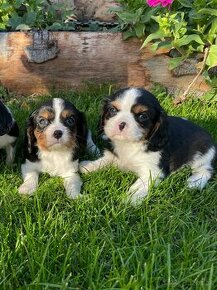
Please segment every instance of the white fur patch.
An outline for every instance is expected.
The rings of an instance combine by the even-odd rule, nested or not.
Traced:
[[[0,136],[0,148],[5,148],[6,150],[6,164],[12,164],[14,160],[15,152],[15,147],[10,144],[13,144],[16,140],[17,138],[13,136],[10,136],[6,134],[2,136]]]
[[[66,177],[70,176],[70,174],[78,171],[78,162],[77,160],[73,162],[72,161],[72,154],[71,150],[65,150],[61,146],[60,150],[51,151],[43,150],[44,151],[39,150],[39,152],[38,156],[40,159],[41,169],[40,171],[48,173],[52,176],[57,176]]]
[[[159,164],[161,156],[160,152],[154,152],[148,151],[150,152],[145,152],[146,146],[143,142],[129,142],[119,141],[115,141],[113,142],[114,146],[114,152],[117,153],[118,157],[118,166],[123,169],[128,171],[132,171],[136,173],[140,176],[145,175],[149,175],[147,176],[153,175],[153,178],[159,175],[160,173]]]
[[[216,153],[214,146],[208,150],[208,152],[203,155],[200,153],[196,153],[193,160],[190,165],[192,170],[192,174],[188,180],[188,187],[191,188],[196,188],[203,189],[212,175],[213,168],[212,167],[212,162]]]
[[[124,95],[121,97],[117,99],[120,101],[121,105],[121,111],[123,111],[130,112],[132,107],[136,102],[137,97],[138,99],[139,94],[138,90],[136,88],[132,88],[130,89],[125,91]]]
[[[2,136],[0,136],[0,148],[4,148],[10,144],[11,144],[16,141],[17,138],[13,136],[10,136],[6,134]]]
[[[63,99],[59,98],[53,98],[53,106],[55,113],[55,118],[54,122],[57,123],[61,122],[60,121],[60,117],[62,110],[63,112],[63,107],[64,103]]]

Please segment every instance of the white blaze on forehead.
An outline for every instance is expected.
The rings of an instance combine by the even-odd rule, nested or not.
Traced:
[[[47,127],[45,133],[46,135],[47,147],[55,145],[57,143],[57,139],[54,137],[54,133],[56,130],[60,130],[62,131],[62,135],[61,138],[59,138],[58,144],[58,148],[56,149],[61,148],[60,144],[61,145],[63,145],[70,141],[71,136],[68,129],[63,123],[60,118],[61,116],[61,114],[64,109],[64,100],[60,98],[53,98],[52,104],[55,115],[54,121]],[[59,142],[61,139],[61,144]]]
[[[54,98],[53,101],[53,108],[55,112],[55,118],[54,122],[57,123],[55,122],[59,122],[61,113],[63,111],[64,105],[64,101],[60,98]]]
[[[121,110],[124,111],[131,111],[132,106],[136,103],[136,99],[138,98],[139,94],[138,89],[134,88],[133,88],[126,90],[123,96],[119,98],[120,103],[121,107]]]

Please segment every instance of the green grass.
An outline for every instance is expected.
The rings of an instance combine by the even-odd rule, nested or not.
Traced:
[[[20,167],[22,144],[20,139],[18,144],[17,165],[11,169],[1,163],[0,172],[0,289],[139,289],[202,289],[206,290],[217,289],[217,174],[203,191],[191,190],[186,188],[185,182],[190,173],[188,169],[184,169],[166,179],[156,188],[152,189],[149,195],[140,206],[136,207],[123,202],[129,187],[136,178],[133,174],[120,172],[117,168],[110,168],[82,176],[84,197],[76,200],[69,200],[66,195],[60,178],[51,178],[47,175],[41,176],[38,189],[34,197],[26,198],[19,196],[17,189],[21,183]],[[217,116],[216,103],[205,103],[199,100],[191,100],[178,107],[174,107],[170,98],[159,90],[154,91],[168,113],[188,118],[208,129],[217,141]],[[103,86],[98,88],[90,88],[79,94],[71,92],[53,93],[53,96],[61,96],[72,101],[80,109],[86,112],[90,128],[95,132],[102,98],[109,93],[109,87]],[[25,120],[30,112],[47,97],[35,98],[14,98],[7,102],[16,117],[23,134]]]

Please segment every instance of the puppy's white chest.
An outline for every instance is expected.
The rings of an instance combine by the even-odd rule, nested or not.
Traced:
[[[3,148],[12,143],[16,140],[16,137],[10,136],[6,134],[2,136],[0,136],[0,148]]]
[[[41,165],[41,171],[44,172],[48,173],[52,176],[60,176],[64,177],[68,175],[78,171],[78,162],[76,161],[72,162],[72,152],[68,151],[51,151],[53,152],[45,151],[39,151],[39,155],[38,155],[41,161],[40,163]]]
[[[148,171],[159,171],[159,165],[160,159],[161,157],[159,152],[145,152],[145,146],[143,143],[135,142],[117,142],[115,147],[115,151],[118,155],[119,159],[118,165],[123,169],[135,172],[135,173],[140,174],[144,173]]]

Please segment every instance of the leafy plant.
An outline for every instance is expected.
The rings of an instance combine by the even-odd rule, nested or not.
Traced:
[[[0,0],[0,28],[1,30],[5,29],[9,20],[9,16],[12,12],[13,11],[13,7],[9,4],[7,0]]]
[[[32,28],[40,29],[49,28],[56,28],[60,29],[64,25],[64,21],[68,15],[72,14],[72,11],[64,9],[63,5],[51,3],[49,0],[9,0],[11,1],[4,0],[0,0],[0,29],[5,30],[28,30]]]
[[[154,20],[153,22],[152,16],[156,14],[159,9],[159,8],[152,9],[145,4],[143,0],[134,0],[136,1],[129,0],[126,1],[122,0],[118,1],[122,4],[121,7],[115,8],[111,10],[116,13],[119,19],[120,26],[120,30],[124,31],[123,32],[123,38],[126,39],[133,37],[143,38],[145,34],[146,35],[157,29],[157,25]]]
[[[212,0],[208,1],[204,0],[174,0],[169,9],[158,6],[154,8],[149,7],[145,1],[137,0],[138,1],[124,0],[120,1],[123,6],[122,10],[116,12],[119,18],[122,29],[127,30],[124,32],[125,38],[135,36],[144,39],[142,47],[145,47],[148,43],[152,42],[152,49],[156,50],[160,48],[165,48],[169,50],[174,49],[177,51],[177,55],[171,59],[169,68],[173,69],[182,63],[187,58],[196,53],[202,53],[207,46],[208,48],[208,53],[205,62],[206,68],[209,69],[217,65],[217,0]],[[197,65],[200,67],[200,63]]]

